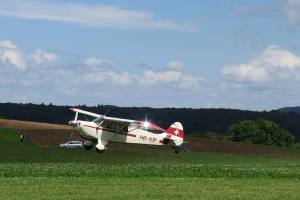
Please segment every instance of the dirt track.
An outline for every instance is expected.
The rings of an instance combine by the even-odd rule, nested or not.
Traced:
[[[0,119],[0,127],[2,127],[14,129],[30,137],[33,142],[41,146],[55,146],[66,141],[73,140],[81,140],[77,134],[73,134],[71,138],[72,127],[66,125],[62,125],[42,123],[30,122],[14,120],[8,120]],[[188,149],[192,151],[212,152],[227,153],[255,154],[267,155],[280,156],[300,156],[297,154],[284,151],[275,150],[271,148],[265,146],[239,143],[235,142],[223,141],[197,137],[186,137],[186,141],[188,142]],[[128,148],[149,149],[155,149],[166,150],[169,148],[165,146],[161,147],[145,145],[123,144],[109,144],[109,148],[113,148],[124,149]]]

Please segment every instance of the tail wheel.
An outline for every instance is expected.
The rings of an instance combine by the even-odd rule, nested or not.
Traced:
[[[188,148],[187,147],[187,143],[185,142],[180,145],[178,146],[173,146],[173,147],[175,150],[175,154],[177,154],[181,152],[189,152]]]

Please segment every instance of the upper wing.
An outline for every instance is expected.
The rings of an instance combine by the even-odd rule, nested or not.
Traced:
[[[101,115],[94,113],[82,110],[75,108],[71,108],[70,110],[74,112],[79,113],[90,116],[97,118],[100,118],[104,120],[118,122],[122,122],[131,123],[136,122],[135,120],[123,119],[119,118],[109,117],[102,115]]]
[[[70,110],[76,113],[79,113],[90,116],[97,118],[101,116],[101,115],[86,111],[75,108],[70,108]]]

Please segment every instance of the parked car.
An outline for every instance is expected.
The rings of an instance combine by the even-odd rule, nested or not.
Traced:
[[[65,148],[63,149],[68,148],[75,148],[80,149],[84,146],[83,145],[81,141],[68,141],[68,142],[61,144],[59,144],[59,148]]]

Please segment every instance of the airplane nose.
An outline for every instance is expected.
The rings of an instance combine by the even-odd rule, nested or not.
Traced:
[[[79,121],[72,120],[74,121],[69,121],[69,125],[74,126],[72,127],[76,127],[81,124],[80,123]]]

